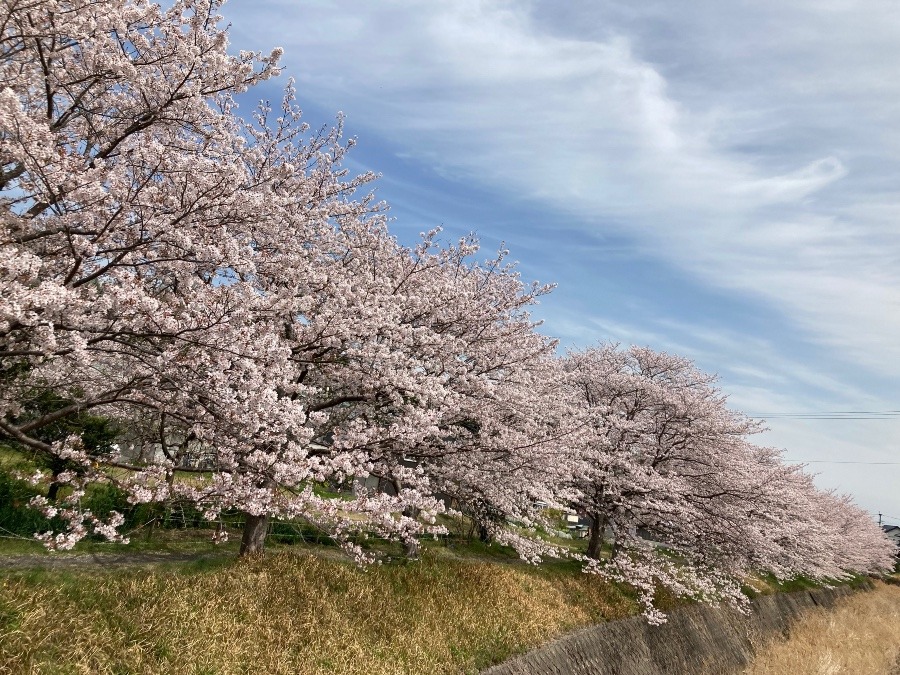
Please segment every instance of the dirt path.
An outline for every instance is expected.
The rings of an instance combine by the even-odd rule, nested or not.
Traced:
[[[0,570],[15,570],[49,568],[72,569],[91,567],[115,567],[148,565],[166,563],[180,563],[207,560],[219,560],[235,557],[234,552],[167,553],[163,552],[133,552],[125,553],[22,555],[0,556]]]
[[[4,570],[51,569],[80,569],[92,567],[118,567],[219,560],[236,559],[238,554],[236,550],[183,552],[146,551],[142,552],[102,553],[67,553],[0,555],[0,573]],[[463,555],[450,549],[442,549],[441,555],[444,559],[518,566],[527,564],[522,559],[471,553]],[[288,549],[280,548],[271,552],[288,550],[296,554],[306,554],[328,559],[347,562],[352,560],[345,552],[339,549],[328,547],[297,545]]]
[[[72,569],[118,567],[206,561],[233,561],[238,559],[237,547],[232,547],[227,549],[191,551],[162,551],[83,553],[17,554],[6,555],[0,554],[0,573],[5,570],[50,569]],[[327,547],[298,545],[287,548],[279,547],[267,548],[267,552],[275,553],[287,551],[299,555],[303,554],[347,562],[352,560],[346,553],[339,549]]]

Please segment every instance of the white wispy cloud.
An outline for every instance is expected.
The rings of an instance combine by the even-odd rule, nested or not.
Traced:
[[[370,127],[445,175],[490,185],[511,196],[565,211],[585,227],[619,228],[666,261],[711,284],[751,292],[779,309],[810,336],[864,367],[900,374],[900,239],[885,223],[900,207],[897,189],[857,175],[899,142],[892,117],[880,120],[880,103],[898,93],[897,79],[884,80],[897,66],[865,68],[874,41],[900,64],[900,32],[896,20],[867,19],[844,3],[774,3],[737,13],[706,5],[666,13],[658,5],[596,32],[578,24],[550,26],[540,19],[547,11],[542,3],[472,0],[446,3],[406,0],[373,3],[335,2],[297,3],[280,0],[263,4],[242,17],[238,29],[259,44],[286,43],[289,70],[298,76],[301,93],[357,112],[356,128]],[[715,37],[695,48],[679,39],[673,61],[720,57],[733,65],[735,82],[729,82],[709,64],[692,74],[668,73],[660,51],[644,57],[648,16],[674,31],[694,29]],[[869,132],[824,135],[855,115]],[[586,16],[598,22],[619,16],[606,5]],[[874,163],[898,178],[897,164],[887,157]],[[756,24],[755,45],[737,27]],[[714,34],[702,12],[720,20],[720,34]],[[756,62],[769,62],[774,71],[765,81]],[[847,65],[843,56],[858,47]],[[785,147],[766,147],[774,138]],[[286,28],[271,36],[273,24]]]

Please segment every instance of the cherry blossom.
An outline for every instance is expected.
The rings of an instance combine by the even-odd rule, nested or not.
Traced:
[[[785,464],[779,451],[751,444],[752,435],[762,430],[759,424],[728,408],[726,399],[714,386],[714,378],[698,371],[689,360],[644,348],[607,345],[569,354],[564,361],[570,398],[584,421],[577,443],[573,445],[569,484],[574,490],[571,505],[592,520],[585,569],[638,587],[651,620],[661,620],[651,605],[657,583],[677,594],[744,605],[740,586],[752,573],[769,572],[783,580],[802,574],[818,580],[839,579],[850,573],[868,573],[890,568],[889,548],[872,520],[849,500],[818,490],[801,466]],[[602,549],[608,535],[608,553]]]

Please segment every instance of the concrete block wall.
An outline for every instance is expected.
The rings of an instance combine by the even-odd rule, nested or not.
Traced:
[[[757,646],[778,634],[785,634],[791,623],[811,607],[832,607],[837,599],[860,589],[843,586],[834,588],[761,596],[753,601],[751,613],[746,616],[730,609],[691,605],[672,611],[665,625],[651,627],[640,617],[608,622],[576,631],[545,646],[483,671],[482,675],[727,675],[739,673],[750,661]]]

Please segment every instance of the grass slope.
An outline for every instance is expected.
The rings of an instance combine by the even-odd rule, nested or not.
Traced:
[[[808,613],[791,627],[789,638],[772,642],[760,651],[745,675],[835,675],[841,673],[856,675],[882,675],[900,673],[900,587],[878,583],[873,591],[854,595],[844,600],[833,610],[817,610]]]
[[[416,563],[378,566],[363,570],[345,562],[306,554],[280,553],[261,559],[221,563],[209,569],[185,566],[102,571],[36,571],[7,574],[0,590],[0,672],[19,673],[355,673],[376,674],[472,672],[575,627],[635,613],[637,605],[623,590],[562,566],[546,570],[481,561],[442,559],[433,554]]]

